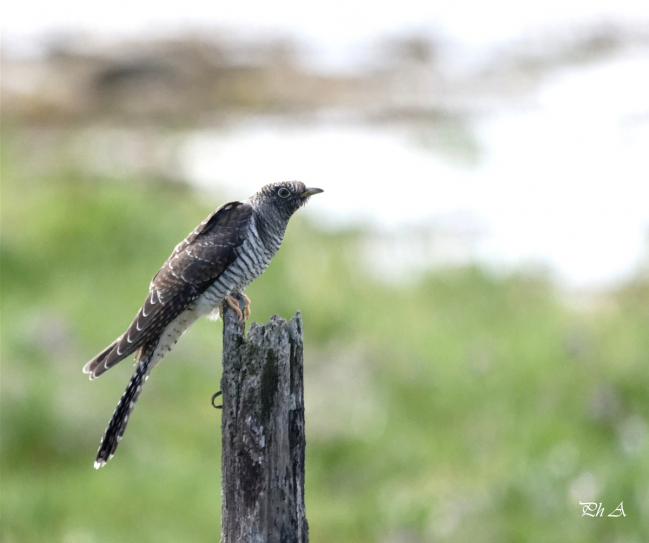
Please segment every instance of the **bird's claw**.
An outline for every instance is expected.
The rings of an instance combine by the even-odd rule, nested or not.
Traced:
[[[250,317],[251,312],[250,308],[250,304],[251,304],[250,300],[244,293],[245,303],[245,321],[247,321]]]
[[[241,294],[245,300],[245,309],[244,307],[245,315],[244,319],[244,314],[239,307],[239,303],[237,299],[230,295],[226,296],[225,300],[230,307],[236,312],[239,320],[244,322],[248,320],[250,316],[250,300],[245,294]]]
[[[215,402],[216,398],[221,395],[222,395],[222,391],[218,391],[212,396],[211,403],[214,408],[218,409],[222,409],[224,407],[221,405],[216,405]]]

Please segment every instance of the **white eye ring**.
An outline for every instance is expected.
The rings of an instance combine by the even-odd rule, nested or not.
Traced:
[[[279,189],[277,194],[282,198],[286,198],[290,196],[291,194],[290,190],[284,187],[283,187]]]

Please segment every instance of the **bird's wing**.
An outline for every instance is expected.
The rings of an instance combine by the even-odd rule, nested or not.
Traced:
[[[124,334],[84,366],[84,372],[91,374],[91,379],[95,378],[146,344],[157,339],[163,329],[181,313],[209,287],[227,268],[237,257],[239,247],[243,244],[252,215],[252,207],[248,204],[240,202],[233,202],[220,207],[196,228],[184,241],[177,245],[170,257],[152,279],[148,295],[133,321]]]

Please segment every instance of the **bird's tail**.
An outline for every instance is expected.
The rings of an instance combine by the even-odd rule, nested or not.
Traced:
[[[102,467],[109,460],[113,457],[119,442],[122,438],[126,428],[128,421],[145,382],[148,377],[149,364],[150,364],[157,342],[147,349],[140,352],[141,354],[136,370],[131,379],[115,410],[102,439],[100,445],[94,465],[96,469]]]
[[[139,344],[129,344],[123,341],[123,336],[121,336],[105,349],[97,355],[84,366],[83,372],[90,374],[90,379],[93,380],[115,365],[122,360],[128,357],[139,349]]]

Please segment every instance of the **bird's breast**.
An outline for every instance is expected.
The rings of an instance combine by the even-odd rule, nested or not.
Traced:
[[[237,252],[237,257],[200,297],[197,301],[196,306],[198,312],[203,315],[209,314],[221,304],[226,296],[233,292],[241,292],[253,281],[263,273],[278,250],[281,240],[274,246],[270,247],[261,240],[253,224],[246,239]]]

